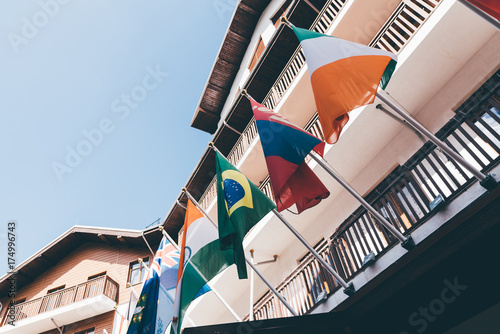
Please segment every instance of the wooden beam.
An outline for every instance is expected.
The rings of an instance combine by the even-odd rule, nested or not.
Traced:
[[[110,239],[108,239],[105,235],[101,234],[96,235],[103,241],[107,243],[111,243]]]
[[[127,247],[130,247],[131,246],[129,242],[127,242],[125,238],[122,236],[117,236],[117,238],[121,243]]]

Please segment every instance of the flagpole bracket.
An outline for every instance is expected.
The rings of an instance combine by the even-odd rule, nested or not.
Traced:
[[[290,22],[286,16],[282,16],[284,17],[281,17],[280,22],[286,25],[290,28],[293,29],[294,25]]]
[[[485,179],[479,182],[481,186],[489,191],[490,191],[494,189],[498,186],[498,182],[495,180],[491,174],[487,174],[489,175],[486,175]]]
[[[371,265],[376,262],[376,258],[374,252],[372,251],[366,255],[363,260],[362,267],[365,268]]]
[[[348,284],[348,286],[342,291],[348,296],[353,296],[355,293],[355,289],[353,284],[352,282]]]
[[[402,247],[409,251],[415,248],[416,247],[415,243],[413,239],[410,234],[401,244]]]

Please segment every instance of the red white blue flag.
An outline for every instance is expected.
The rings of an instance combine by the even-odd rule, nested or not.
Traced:
[[[152,262],[134,312],[126,334],[153,334],[164,333],[172,319],[174,300],[177,280],[178,266],[180,254],[174,246],[164,236]]]
[[[273,191],[278,211],[286,209],[295,204],[299,213],[308,208],[315,206],[323,199],[327,198],[330,193],[304,160],[312,149],[322,156],[324,151],[325,143],[311,134],[301,129],[286,119],[252,99],[250,99],[266,161]]]
[[[500,21],[500,1],[498,0],[465,0],[467,1],[478,8],[485,12],[496,19]]]

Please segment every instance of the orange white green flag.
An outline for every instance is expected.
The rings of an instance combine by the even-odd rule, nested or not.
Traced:
[[[397,59],[396,55],[389,52],[304,29],[293,26],[294,31],[302,46],[311,78],[312,87],[319,118],[324,134],[326,142],[333,144],[337,141],[343,128],[349,120],[348,112],[358,107],[373,103],[378,85],[384,90],[395,68]]]
[[[174,320],[171,330],[171,334],[180,333],[183,320],[189,306],[192,301],[210,290],[207,283],[226,268],[232,264],[232,253],[221,251],[218,236],[218,231],[212,224],[194,204],[188,198],[184,227],[177,280],[177,287],[173,312],[174,316]]]

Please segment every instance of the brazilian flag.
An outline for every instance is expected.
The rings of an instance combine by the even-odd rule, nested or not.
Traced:
[[[239,279],[247,278],[247,274],[244,250],[242,244],[243,239],[249,230],[263,218],[267,213],[276,208],[274,203],[250,181],[217,151],[216,152],[217,194],[218,215],[219,237],[221,250],[226,251],[232,251],[234,260],[233,260],[237,267]]]

